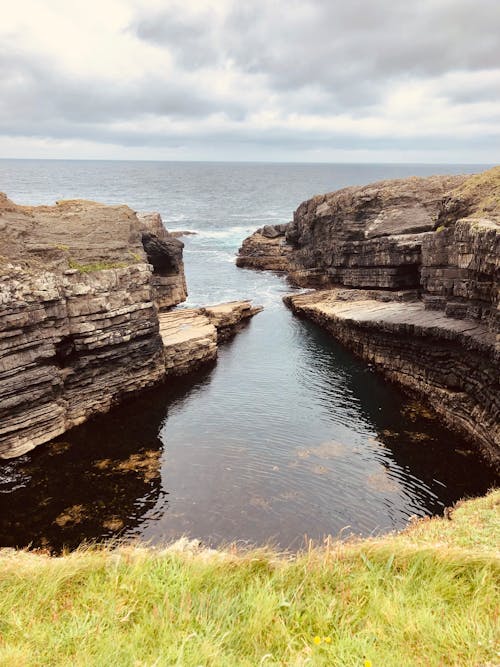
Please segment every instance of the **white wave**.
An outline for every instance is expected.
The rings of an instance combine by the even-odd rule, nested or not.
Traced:
[[[211,257],[220,259],[223,261],[234,263],[236,259],[236,256],[234,252],[217,249],[210,249],[199,248],[195,249],[184,249],[184,256],[195,255],[207,255]]]
[[[233,237],[235,238],[239,238],[245,235],[248,235],[254,231],[254,228],[250,227],[231,227],[224,230],[193,230],[199,238],[205,238],[224,239]]]

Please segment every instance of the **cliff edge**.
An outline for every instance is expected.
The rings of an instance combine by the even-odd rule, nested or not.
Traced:
[[[164,375],[162,339],[159,334],[157,308],[173,306],[186,298],[181,242],[164,232],[158,236],[149,219],[140,219],[128,206],[111,206],[80,200],[59,202],[54,206],[29,207],[16,205],[2,193],[0,203],[0,457],[16,456],[84,421],[93,414],[106,411],[125,396],[158,382]]]

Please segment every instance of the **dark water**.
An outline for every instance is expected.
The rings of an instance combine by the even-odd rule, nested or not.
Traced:
[[[286,222],[301,201],[317,193],[389,177],[480,171],[483,166],[367,165],[276,165],[177,163],[0,161],[0,188],[20,203],[48,203],[58,199],[78,197],[130,205],[137,210],[159,210],[169,229],[193,229],[198,235],[186,237],[185,258],[190,306],[241,298],[252,298],[266,307],[241,334],[221,348],[217,364],[196,376],[151,391],[16,460],[0,464],[0,544],[74,546],[81,541],[121,535],[162,542],[187,534],[215,544],[237,540],[259,543],[272,541],[283,547],[301,547],[305,535],[314,538],[343,531],[366,534],[403,527],[411,515],[434,515],[461,497],[485,492],[495,481],[494,475],[463,441],[439,426],[432,414],[385,382],[316,326],[296,318],[282,306],[281,295],[291,290],[282,276],[236,269],[233,258],[243,237],[265,223]]]

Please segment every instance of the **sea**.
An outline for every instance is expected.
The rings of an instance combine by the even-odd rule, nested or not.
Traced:
[[[214,546],[237,544],[268,545],[294,550],[329,536],[372,535],[404,528],[415,517],[438,515],[460,498],[483,494],[498,480],[469,444],[446,429],[415,396],[407,396],[312,323],[299,319],[283,306],[282,297],[293,290],[283,275],[236,268],[235,257],[243,239],[261,225],[288,222],[300,203],[313,195],[382,179],[448,173],[477,173],[489,165],[385,164],[298,164],[41,160],[0,160],[0,189],[17,203],[35,205],[76,198],[128,205],[136,211],[159,211],[167,229],[195,232],[182,238],[189,297],[183,308],[248,298],[265,307],[235,338],[221,346],[217,362],[194,375],[148,391],[19,458],[0,463],[0,545],[60,549],[107,540],[130,540],[162,545],[184,536]]]

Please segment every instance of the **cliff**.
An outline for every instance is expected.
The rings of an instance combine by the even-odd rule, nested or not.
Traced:
[[[182,261],[182,244],[165,233],[160,238],[126,206],[109,206],[83,201],[60,202],[53,206],[29,207],[18,206],[0,194],[0,457],[16,456],[60,434],[98,412],[105,412],[122,397],[159,382],[164,374],[162,341],[159,332],[156,299],[162,307],[174,305],[185,298],[185,282]],[[156,277],[168,281],[168,291],[152,285]]]
[[[17,456],[83,422],[94,414],[105,412],[125,397],[162,381],[167,373],[164,341],[160,332],[159,313],[187,298],[182,256],[183,243],[166,232],[158,213],[138,215],[126,206],[109,206],[87,201],[60,201],[54,206],[26,207],[14,204],[4,194],[0,197],[0,459]],[[194,343],[191,339],[187,357],[194,355]],[[211,324],[216,342],[215,325]]]
[[[500,465],[500,409],[499,364],[500,171],[498,167],[476,176],[439,176],[381,182],[318,196],[301,204],[279,237],[273,241],[291,281],[302,286],[332,288],[326,291],[290,296],[285,301],[295,312],[316,321],[357,354],[372,363],[390,379],[429,402],[450,427],[460,432],[478,445],[489,459]],[[238,262],[240,266],[253,266],[247,250],[265,259],[268,241],[259,230],[243,243]],[[274,257],[269,267],[263,259],[261,268],[275,269],[276,261]]]
[[[405,294],[339,289],[286,297],[286,303],[297,314],[307,317],[328,330],[340,342],[383,372],[388,379],[396,382],[413,395],[424,398],[449,427],[474,442],[494,465],[500,466],[500,424],[499,349],[493,333],[483,323],[460,319],[450,319],[444,314],[427,310],[421,301],[406,300]]]

